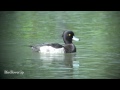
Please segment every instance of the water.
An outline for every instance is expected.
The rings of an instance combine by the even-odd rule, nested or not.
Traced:
[[[116,79],[120,78],[120,41],[119,43],[120,33],[119,29],[120,27],[120,12],[116,11],[108,11],[110,12],[104,11],[59,11],[32,11],[9,11],[4,12],[0,12],[0,44],[1,48],[0,53],[0,78],[5,79],[112,79]],[[50,43],[54,42],[57,43],[64,44],[63,39],[62,41],[61,35],[64,30],[70,30],[74,31],[76,37],[80,38],[80,42],[73,42],[76,46],[78,52],[71,54],[47,54],[47,55],[34,52],[27,46],[45,42]],[[11,73],[5,73],[9,71]],[[18,74],[14,72],[19,72]]]

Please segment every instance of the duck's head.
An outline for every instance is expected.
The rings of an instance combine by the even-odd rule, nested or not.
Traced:
[[[79,38],[77,38],[73,35],[75,35],[73,31],[64,31],[62,35],[64,43],[67,44],[71,44],[72,42],[72,40],[79,41]]]

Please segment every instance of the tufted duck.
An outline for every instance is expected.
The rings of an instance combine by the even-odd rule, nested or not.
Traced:
[[[57,43],[53,43],[49,44],[48,43],[35,45],[36,46],[31,46],[33,50],[41,53],[72,53],[76,52],[76,48],[74,44],[73,45],[72,40],[79,41],[79,39],[75,37],[73,32],[71,31],[64,31],[62,35],[63,40],[65,44],[66,45],[61,45]]]

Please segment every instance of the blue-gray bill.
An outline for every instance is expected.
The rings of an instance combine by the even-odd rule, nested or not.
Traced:
[[[73,36],[72,40],[77,41],[79,41],[79,38],[78,38],[74,36]]]

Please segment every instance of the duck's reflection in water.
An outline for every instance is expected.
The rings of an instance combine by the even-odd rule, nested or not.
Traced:
[[[59,54],[44,54],[40,53],[40,60],[41,60],[43,65],[52,65],[57,66],[55,65],[59,66],[58,65],[63,67],[64,66],[67,68],[73,68],[74,64],[73,66],[73,61],[75,61],[75,58],[76,54],[75,53],[71,53]]]
[[[39,54],[40,56],[40,61],[39,59],[40,63],[40,66],[39,66],[41,73],[45,75],[44,77],[51,78],[73,78],[77,76],[78,76],[79,72],[79,63],[76,59],[76,54],[74,53],[67,53],[63,54]]]

